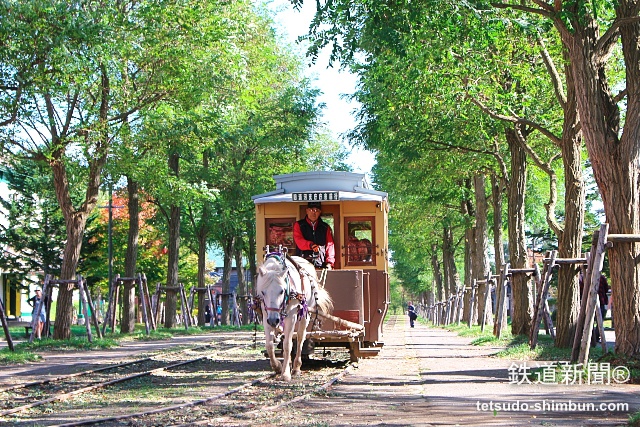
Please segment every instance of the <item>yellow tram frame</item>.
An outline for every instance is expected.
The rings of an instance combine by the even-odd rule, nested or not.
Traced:
[[[310,331],[308,336],[315,345],[326,347],[342,346],[350,349],[352,359],[376,355],[383,344],[383,322],[389,304],[388,197],[387,193],[370,189],[364,174],[331,171],[305,172],[274,176],[277,190],[253,197],[256,217],[256,240],[258,251],[258,264],[263,262],[262,254],[269,247],[269,251],[277,251],[279,245],[287,246],[290,255],[296,255],[292,235],[293,223],[305,217],[308,200],[320,201],[322,205],[322,218],[332,226],[336,251],[336,260],[334,269],[327,272],[325,286],[334,301],[334,310],[332,315],[348,322],[323,321],[321,331]],[[362,255],[356,255],[350,242],[357,241],[356,232],[369,245]]]

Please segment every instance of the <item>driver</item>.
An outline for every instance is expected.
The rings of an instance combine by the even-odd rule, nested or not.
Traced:
[[[293,232],[294,240],[297,247],[297,255],[303,257],[313,263],[316,268],[325,268],[332,269],[335,261],[335,247],[331,227],[320,218],[321,214],[321,202],[309,202],[306,209],[306,217],[294,223]]]

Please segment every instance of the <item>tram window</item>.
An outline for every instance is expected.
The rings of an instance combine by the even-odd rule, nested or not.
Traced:
[[[374,228],[374,217],[353,217],[351,218],[345,218],[346,227],[345,250],[345,255],[346,265],[375,265],[375,241],[373,233]]]
[[[270,247],[270,251],[277,251],[280,244],[288,249],[289,254],[295,254],[296,249],[293,237],[293,225],[296,219],[292,218],[285,219],[266,219],[266,244]]]

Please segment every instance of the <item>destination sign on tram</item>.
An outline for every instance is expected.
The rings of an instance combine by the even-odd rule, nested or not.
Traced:
[[[300,202],[319,201],[319,202],[326,201],[339,201],[339,191],[331,191],[329,192],[312,192],[296,193],[292,193],[292,201],[296,202]]]

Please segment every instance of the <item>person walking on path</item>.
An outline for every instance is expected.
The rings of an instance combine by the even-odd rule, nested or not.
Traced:
[[[38,321],[35,327],[35,335],[36,339],[41,339],[42,330],[46,320],[45,312],[45,308],[47,299],[42,299],[42,292],[39,286],[35,289],[35,294],[32,298],[28,299],[28,303],[33,307],[32,312],[32,316],[35,315],[35,311],[38,306],[38,302],[42,301],[40,312],[38,317]]]
[[[408,314],[410,322],[410,327],[414,329],[415,323],[415,321],[418,317],[414,306],[413,305],[411,301],[409,301],[408,304]]]

